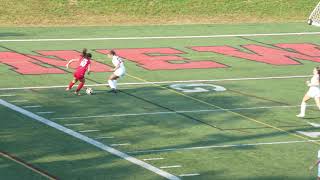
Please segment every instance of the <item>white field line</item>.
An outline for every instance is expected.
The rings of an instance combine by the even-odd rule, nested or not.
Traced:
[[[23,106],[23,108],[39,108],[43,106],[40,105],[32,105],[28,106]]]
[[[85,119],[96,118],[115,117],[122,117],[135,116],[154,115],[167,114],[186,113],[195,113],[214,112],[221,112],[227,110],[233,111],[250,110],[264,109],[281,108],[287,108],[300,107],[300,105],[286,106],[288,105],[284,106],[270,106],[258,107],[238,108],[233,108],[221,110],[222,109],[213,109],[195,110],[191,110],[171,111],[162,111],[156,112],[142,113],[138,113],[118,114],[109,114],[105,115],[87,116],[75,116],[67,117],[51,118],[54,120],[75,119]]]
[[[165,158],[147,158],[142,160],[146,161],[150,161],[163,160]]]
[[[0,97],[8,97],[17,96],[14,94],[4,94],[0,95]]]
[[[97,132],[101,130],[83,130],[78,132],[82,133],[86,133],[93,132]]]
[[[88,137],[72,130],[61,125],[51,121],[45,118],[19,107],[0,99],[0,104],[14,111],[29,117],[36,121],[40,122],[56,129],[74,137],[94,146],[105,151],[124,159],[132,163],[142,167],[157,174],[170,180],[179,180],[180,178],[160,169],[153,166],[143,161],[137,159],[127,154],[117,150],[113,148],[95,140]]]
[[[9,102],[13,103],[24,102],[25,102],[29,101],[27,100],[13,100]]]
[[[207,38],[216,38],[237,37],[246,37],[267,36],[286,36],[307,35],[315,35],[320,34],[320,32],[289,32],[285,33],[270,33],[250,34],[232,34],[212,35],[192,36],[159,36],[151,37],[153,36],[145,37],[115,37],[89,38],[67,38],[47,39],[16,39],[0,40],[0,42],[35,42],[62,41],[91,41],[112,40],[135,40],[156,39],[186,39]]]
[[[83,123],[76,123],[72,124],[64,124],[64,126],[80,126],[85,124]]]
[[[123,83],[119,83],[118,85],[122,86],[125,85],[143,85],[162,84],[181,83],[186,83],[205,82],[214,82],[233,81],[238,81],[257,80],[261,80],[280,79],[284,79],[303,78],[308,78],[312,76],[310,75],[297,75],[293,76],[278,76],[262,77],[242,78],[237,78],[217,79],[197,80],[179,80],[169,81],[149,82],[143,82]],[[60,88],[64,88],[68,86],[66,85],[54,85],[52,86],[42,86],[24,87],[20,87],[4,88],[0,88],[0,91],[13,90],[17,90],[36,89],[41,89]],[[85,85],[88,87],[91,87],[108,86],[108,84],[93,84],[89,85]]]
[[[38,114],[51,114],[56,113],[51,111],[46,111],[44,112],[35,112]]]
[[[183,174],[179,175],[180,177],[184,177],[197,176],[201,174],[198,173],[194,173],[190,174]]]
[[[183,166],[180,165],[174,165],[170,166],[165,166],[159,167],[162,169],[176,168],[179,168]]]
[[[289,144],[301,143],[314,142],[319,142],[320,140],[303,140],[299,141],[291,141],[273,142],[259,143],[241,144],[225,145],[221,145],[203,146],[190,147],[182,148],[172,148],[162,149],[158,149],[142,150],[126,152],[129,154],[134,154],[153,153],[165,152],[174,151],[178,151],[195,150],[204,149],[221,148],[225,148],[242,147],[255,146],[270,145]]]
[[[110,146],[114,147],[117,146],[127,146],[132,144],[129,143],[123,143],[119,144],[111,144]]]
[[[111,139],[115,137],[112,136],[104,136],[100,137],[96,137],[95,139]]]

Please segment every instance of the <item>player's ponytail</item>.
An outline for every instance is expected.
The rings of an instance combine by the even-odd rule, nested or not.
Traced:
[[[82,52],[82,57],[86,57],[87,53],[87,49],[85,47]]]
[[[87,53],[85,57],[89,59],[93,58],[92,57],[92,54],[91,53]]]

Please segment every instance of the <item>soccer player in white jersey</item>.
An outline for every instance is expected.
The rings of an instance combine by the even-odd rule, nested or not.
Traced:
[[[320,159],[320,149],[318,152],[318,158],[316,162],[313,166],[310,167],[310,171],[311,170],[316,166],[318,166],[318,171],[317,180],[320,180],[320,165],[319,167]]]
[[[117,93],[117,81],[119,78],[124,76],[126,71],[125,68],[123,60],[118,56],[117,56],[115,51],[113,50],[111,50],[108,55],[109,58],[112,58],[112,62],[114,66],[113,72],[108,79],[108,83],[111,89],[110,92]]]
[[[301,105],[300,115],[299,113],[297,116],[298,117],[304,117],[307,105],[307,101],[313,97],[320,111],[320,89],[319,85],[320,77],[320,67],[315,67],[313,71],[313,76],[311,79],[311,81],[307,81],[306,83],[308,87],[309,85],[309,89],[303,98]]]

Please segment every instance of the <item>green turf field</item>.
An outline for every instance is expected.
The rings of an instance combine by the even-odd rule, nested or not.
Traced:
[[[309,79],[313,69],[320,61],[319,38],[320,30],[302,23],[278,24],[205,25],[169,26],[96,27],[42,28],[0,28],[0,114],[1,120],[0,143],[0,151],[15,157],[23,164],[4,156],[0,159],[0,179],[49,179],[103,179],[175,179],[236,180],[271,179],[280,180],[287,179],[300,180],[315,179],[317,170],[308,170],[309,166],[316,160],[320,142],[317,123],[320,123],[319,111],[310,100],[306,118],[300,119],[295,116],[299,111],[300,101],[307,89],[304,82]],[[83,90],[80,97],[64,91],[65,87],[72,78],[72,69],[67,69],[63,66],[67,61],[56,52],[63,53],[80,51],[84,47],[88,48],[99,65],[105,68],[105,72],[94,72],[87,76],[87,84],[94,89],[95,95],[86,95]],[[114,49],[125,59],[127,75],[119,81],[119,94],[108,94],[109,89],[105,84],[110,72],[106,65],[111,66],[111,61],[100,51]],[[184,64],[202,62],[200,61],[214,62],[224,67],[181,68]],[[220,52],[196,52],[199,47],[206,48],[211,47]],[[141,54],[141,49],[153,50]],[[176,53],[171,54],[165,53],[168,49]],[[225,91],[216,91],[217,86]],[[172,70],[165,69],[175,66]],[[161,48],[167,49],[161,53]]]

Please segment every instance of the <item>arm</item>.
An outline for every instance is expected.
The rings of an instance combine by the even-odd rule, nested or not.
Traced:
[[[77,61],[77,59],[71,59],[66,65],[67,70],[69,68],[69,64],[75,61]]]
[[[320,159],[318,159],[314,165],[310,166],[309,170],[310,169],[311,170],[320,163]]]

